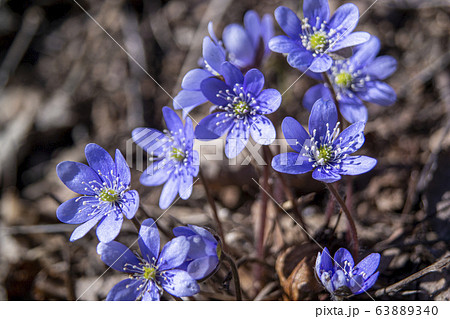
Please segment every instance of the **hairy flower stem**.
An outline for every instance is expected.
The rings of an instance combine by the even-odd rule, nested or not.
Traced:
[[[262,260],[264,260],[264,239],[266,224],[267,215],[268,199],[269,180],[270,170],[270,155],[268,150],[268,146],[263,145],[263,153],[265,164],[263,167],[263,179],[261,193],[261,201],[258,227],[257,240],[257,257]],[[262,275],[262,267],[259,265],[255,265],[255,276],[256,282],[260,282]]]
[[[232,272],[235,289],[235,295],[236,301],[242,301],[242,295],[241,291],[239,275],[237,267],[233,259],[228,255],[226,253],[222,252],[221,260],[222,260],[228,263],[230,267]]]
[[[215,221],[217,228],[222,244],[223,249],[224,251],[228,251],[224,236],[223,228],[219,218],[218,215],[217,208],[214,199],[211,194],[206,179],[203,174],[201,168],[199,171],[199,176],[204,187],[208,202],[212,209],[213,213],[213,217]]]
[[[329,76],[326,71],[322,75],[325,81],[327,87],[328,87],[332,94],[333,100],[336,106],[338,115],[338,121],[340,124],[342,130],[345,128],[343,116],[342,115],[339,107],[339,103],[337,100],[337,96],[331,81]]]
[[[137,218],[136,217],[135,215],[131,220],[137,231],[138,232],[139,232],[141,225],[141,224]]]
[[[330,191],[334,196],[340,205],[344,212],[348,220],[350,227],[350,234],[352,238],[353,250],[353,255],[356,260],[357,260],[359,251],[359,245],[356,227],[354,221],[348,208],[344,201],[333,184],[325,183],[325,184]]]

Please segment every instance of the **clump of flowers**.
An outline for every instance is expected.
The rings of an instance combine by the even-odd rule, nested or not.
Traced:
[[[380,41],[374,35],[369,41],[355,48],[355,52],[350,58],[341,60],[334,60],[331,68],[327,71],[327,75],[331,81],[339,106],[340,111],[346,120],[352,123],[360,121],[367,121],[368,117],[367,110],[363,103],[365,101],[377,104],[383,106],[390,106],[396,101],[396,94],[392,87],[382,81],[391,75],[396,70],[397,62],[392,56],[377,56],[380,49]],[[316,100],[322,97],[332,99],[332,94],[328,88],[323,84],[317,84],[309,89],[304,95],[303,104],[309,111]]]
[[[82,237],[98,223],[96,232],[98,239],[102,242],[109,242],[115,239],[119,233],[122,225],[124,215],[129,219],[133,218],[139,206],[139,196],[136,190],[130,190],[130,170],[121,152],[116,149],[115,160],[99,145],[91,143],[86,146],[85,153],[89,166],[78,162],[66,161],[59,163],[56,168],[57,175],[66,186],[73,191],[84,196],[70,199],[59,206],[56,212],[56,216],[61,222],[71,224],[80,224],[71,235],[70,241],[74,241]]]
[[[259,144],[268,145],[272,143],[277,135],[272,123],[265,115],[272,113],[277,110],[281,103],[281,94],[275,89],[263,89],[264,83],[264,76],[258,69],[251,69],[244,76],[239,69],[228,62],[223,62],[221,71],[225,81],[214,78],[204,80],[201,85],[202,92],[210,101],[216,105],[216,112],[209,115],[202,119],[195,130],[196,139],[205,140],[216,139],[227,134],[225,153],[228,158],[234,158],[244,149],[250,136]]]
[[[357,7],[352,3],[345,4],[338,8],[330,19],[330,11],[327,0],[303,0],[303,7],[304,17],[301,21],[291,9],[281,6],[275,10],[275,18],[280,26],[287,35],[273,37],[269,43],[269,48],[275,52],[288,54],[287,61],[293,67],[301,70],[308,69],[314,72],[319,73],[327,71],[331,68],[333,59],[330,54],[344,48],[361,44],[369,40],[370,36],[367,32],[355,32],[351,33],[357,25],[359,18],[359,12]]]
[[[155,186],[165,184],[162,191],[159,203],[160,208],[164,209],[168,208],[175,198],[178,193],[182,199],[188,199],[192,193],[193,183],[193,177],[197,176],[199,169],[199,159],[198,152],[193,149],[194,132],[191,119],[187,118],[184,127],[182,121],[174,111],[167,107],[163,107],[163,114],[168,129],[163,133],[155,129],[147,128],[137,128],[132,132],[133,140],[152,157],[152,162],[141,176],[139,181],[146,186]]]
[[[337,250],[333,259],[326,247],[321,254],[319,251],[316,261],[315,272],[322,284],[332,296],[333,299],[339,299],[353,295],[361,294],[371,288],[375,283],[379,274],[377,270],[380,260],[380,254],[376,253],[372,253],[366,257],[356,265],[355,264],[352,256],[348,250],[344,248]]]
[[[336,107],[332,101],[320,99],[313,106],[309,120],[309,134],[294,118],[288,117],[283,120],[282,126],[282,130],[286,140],[295,152],[284,153],[275,156],[272,161],[272,167],[277,171],[290,174],[301,174],[313,170],[312,177],[317,180],[327,183],[331,183],[341,179],[341,175],[358,175],[366,172],[370,170],[376,165],[377,161],[371,157],[363,156],[352,156],[350,155],[362,147],[365,140],[363,133],[365,122],[359,122],[352,125],[347,128],[341,133],[340,132]]]
[[[177,237],[167,243],[160,253],[160,236],[156,225],[153,219],[146,219],[142,224],[140,229],[138,242],[141,254],[140,256],[136,256],[124,245],[118,242],[100,243],[96,249],[103,262],[113,269],[129,274],[129,278],[122,281],[115,285],[107,296],[107,300],[112,301],[116,300],[129,301],[139,300],[146,301],[154,301],[159,300],[164,290],[174,296],[179,297],[192,296],[199,292],[199,287],[196,281],[184,270],[179,269],[187,257],[190,247],[189,241],[183,236]]]
[[[181,268],[186,270],[192,278],[199,280],[211,275],[215,270],[219,264],[222,251],[222,249],[216,238],[206,229],[193,225],[186,226],[174,227],[173,232],[175,236],[182,236],[186,237],[190,244],[190,248],[185,262]]]

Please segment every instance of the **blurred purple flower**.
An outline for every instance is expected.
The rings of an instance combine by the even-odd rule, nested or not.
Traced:
[[[173,232],[175,236],[185,236],[190,243],[190,249],[188,253],[186,261],[180,269],[185,269],[191,277],[197,280],[200,280],[210,275],[215,270],[219,263],[221,252],[221,248],[214,236],[210,232],[203,228],[193,225],[174,227]]]
[[[129,190],[130,184],[130,170],[122,154],[116,149],[115,161],[100,145],[91,143],[86,146],[85,153],[89,166],[78,162],[66,161],[59,163],[56,168],[57,174],[63,183],[71,190],[84,196],[71,199],[59,206],[56,212],[57,217],[61,222],[71,224],[83,224],[76,228],[70,237],[70,241],[74,241],[82,237],[93,227],[98,223],[96,232],[98,239],[102,242],[109,242],[115,239],[119,233],[122,225],[124,215],[129,219],[133,218],[139,206],[139,196],[136,190]]]
[[[277,135],[272,123],[265,115],[270,114],[277,110],[281,103],[281,95],[276,89],[268,89],[262,90],[265,82],[263,74],[258,69],[251,69],[244,76],[239,69],[228,62],[224,62],[221,69],[225,82],[215,78],[205,79],[201,85],[202,92],[209,100],[217,106],[217,112],[211,114],[202,119],[195,129],[195,138],[202,140],[216,139],[228,133],[224,152],[228,158],[234,158],[246,147],[250,134],[257,144],[267,145],[271,144]]]
[[[191,195],[193,186],[193,177],[197,176],[199,169],[199,156],[197,151],[193,150],[194,133],[191,118],[186,118],[184,127],[182,121],[174,111],[168,107],[164,107],[162,111],[168,130],[163,133],[155,129],[149,128],[137,128],[133,130],[132,135],[134,141],[151,156],[154,156],[153,161],[141,176],[139,181],[146,186],[156,186],[164,184],[159,203],[160,208],[164,209],[168,208],[178,193],[183,200],[187,200]]]
[[[363,133],[365,122],[359,122],[351,125],[339,135],[339,124],[337,121],[337,111],[334,103],[330,100],[319,99],[313,106],[309,120],[309,134],[293,117],[286,117],[282,123],[282,130],[286,140],[295,152],[284,153],[275,156],[272,161],[272,167],[277,171],[290,174],[301,174],[313,170],[312,177],[317,180],[327,183],[331,183],[341,179],[341,175],[357,175],[362,174],[370,170],[376,165],[377,161],[373,158],[365,156],[351,156],[349,155],[361,148],[365,140]]]
[[[308,68],[313,72],[320,73],[329,70],[332,64],[332,59],[329,54],[344,48],[360,44],[366,42],[370,36],[367,32],[355,32],[351,33],[357,25],[359,18],[359,12],[356,5],[349,3],[345,4],[338,8],[330,19],[330,10],[327,0],[304,0],[303,5],[304,19],[300,20],[297,16],[291,9],[281,6],[275,10],[275,17],[279,25],[287,35],[276,36],[270,40],[269,45],[270,49],[275,52],[288,54],[287,61],[292,67],[304,70]]]
[[[392,56],[377,56],[380,49],[380,41],[374,35],[369,41],[355,48],[355,52],[353,56],[347,59],[333,61],[333,65],[327,72],[334,89],[339,105],[340,111],[346,120],[352,123],[360,121],[367,121],[368,117],[367,110],[362,101],[365,101],[384,106],[389,106],[396,102],[396,92],[388,85],[382,81],[391,75],[396,70],[397,62]],[[309,89],[304,96],[303,103],[304,107],[310,110],[316,100],[321,97],[332,98],[330,90],[323,84],[317,84]]]
[[[346,297],[363,293],[372,287],[375,283],[379,274],[377,270],[380,260],[380,254],[376,253],[370,254],[355,266],[353,258],[349,251],[345,248],[341,248],[334,254],[334,263],[327,248],[325,248],[322,253],[319,252],[316,260],[315,271],[318,278],[334,299],[342,297]]]
[[[102,261],[110,267],[118,271],[124,272],[130,275],[130,278],[124,280],[115,285],[109,293],[106,300],[111,301],[132,301],[136,300],[149,301],[155,301],[160,300],[163,290],[174,296],[179,297],[192,296],[200,291],[198,284],[187,272],[178,268],[184,262],[189,251],[190,244],[186,237],[182,236],[175,238],[167,243],[160,252],[160,236],[156,225],[153,219],[146,219],[142,224],[140,229],[138,242],[142,257],[134,255],[126,246],[118,242],[100,243],[97,247],[97,252],[101,257]]]

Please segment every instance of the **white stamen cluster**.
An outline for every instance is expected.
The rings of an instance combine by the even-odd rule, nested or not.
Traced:
[[[220,90],[216,96],[223,99],[227,101],[226,106],[218,105],[218,109],[227,113],[226,117],[234,118],[235,126],[238,129],[241,122],[244,126],[249,125],[249,119],[256,120],[256,116],[260,108],[256,100],[251,93],[246,93],[242,85],[236,83],[232,90],[227,89],[226,91]],[[225,119],[216,123],[217,126],[223,123],[227,122]],[[221,115],[221,111],[215,116],[219,117]]]
[[[343,141],[342,137],[339,137],[340,130],[339,127],[339,121],[331,131],[327,122],[326,126],[327,130],[325,136],[317,136],[317,132],[314,128],[309,143],[305,143],[303,146],[303,151],[302,156],[309,157],[309,162],[313,162],[313,168],[317,168],[320,170],[324,170],[327,174],[331,169],[340,169],[340,163],[349,155],[345,152],[356,142],[356,138],[348,142],[346,146],[342,148],[341,144]],[[338,138],[339,143],[335,145],[334,144]]]
[[[309,19],[305,17],[302,21],[302,33],[299,35],[303,46],[309,51],[313,52],[313,57],[316,57],[321,54],[332,48],[333,44],[332,38],[339,30],[329,28],[326,21],[321,22],[319,17],[316,17],[316,22],[312,25],[310,24]]]
[[[353,98],[356,93],[366,90],[366,82],[370,81],[371,79],[369,75],[363,73],[361,69],[355,69],[355,66],[348,60],[336,60],[328,72],[335,91],[338,100],[342,100],[343,96],[347,96]]]
[[[86,191],[90,191],[96,194],[93,196],[82,196],[76,199],[76,201],[83,201],[83,207],[78,210],[78,213],[82,213],[86,209],[94,209],[87,215],[94,216],[101,212],[106,216],[118,208],[122,209],[126,202],[123,199],[124,193],[129,190],[129,186],[124,184],[118,177],[111,179],[109,175],[102,174],[102,171],[97,171],[98,175],[106,182],[100,183],[96,180],[88,182],[83,182]],[[110,171],[111,176],[114,176],[113,171]]]

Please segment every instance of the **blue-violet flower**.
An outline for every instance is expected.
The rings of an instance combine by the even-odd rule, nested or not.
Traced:
[[[228,158],[234,158],[246,147],[250,134],[257,144],[267,145],[271,144],[277,135],[272,122],[264,115],[272,113],[277,110],[281,103],[281,95],[276,89],[268,89],[262,90],[264,85],[264,76],[258,69],[251,69],[244,76],[239,69],[228,62],[224,62],[221,69],[225,82],[215,78],[205,79],[201,85],[202,92],[209,100],[217,106],[217,112],[210,114],[200,121],[195,130],[195,138],[202,140],[216,139],[228,133],[224,152]]]
[[[197,280],[200,280],[212,274],[217,267],[218,266],[221,254],[221,246],[213,235],[204,228],[193,225],[174,227],[173,232],[175,236],[185,236],[190,243],[190,249],[185,262],[182,266],[178,267],[187,271],[191,277]]]
[[[116,149],[115,162],[104,148],[92,143],[86,146],[85,153],[89,166],[78,162],[66,161],[59,163],[56,168],[57,175],[68,188],[77,193],[84,195],[69,200],[60,205],[56,212],[57,217],[61,222],[71,224],[80,224],[71,235],[70,241],[74,241],[82,237],[93,227],[98,223],[96,232],[98,239],[102,242],[109,242],[115,239],[119,233],[122,225],[124,215],[129,219],[133,218],[139,206],[139,196],[136,190],[130,190],[130,170],[121,152]]]
[[[182,121],[174,111],[168,107],[164,107],[162,111],[168,129],[163,133],[155,129],[149,128],[137,128],[133,130],[132,135],[134,141],[151,156],[153,161],[140,177],[140,183],[146,186],[156,186],[164,184],[159,203],[160,208],[164,209],[168,208],[178,193],[183,200],[187,200],[191,195],[193,186],[193,177],[197,176],[199,169],[199,156],[197,151],[193,150],[194,133],[191,118],[186,118],[184,127]]]
[[[380,49],[380,41],[373,35],[369,41],[355,48],[355,52],[353,56],[344,60],[335,60],[327,73],[330,80],[336,93],[340,111],[346,120],[352,123],[359,121],[367,121],[368,117],[367,110],[362,101],[374,103],[383,106],[390,106],[396,101],[396,94],[392,87],[382,81],[391,75],[396,70],[397,62],[392,56],[377,56]],[[312,106],[317,99],[321,97],[332,98],[330,90],[323,84],[317,84],[309,89],[304,96],[303,103],[304,107],[311,110]]]
[[[109,293],[106,300],[111,301],[132,301],[136,300],[149,301],[158,301],[164,290],[173,296],[180,297],[191,296],[199,292],[199,287],[196,281],[185,271],[177,268],[185,261],[190,245],[188,240],[183,236],[175,238],[167,243],[160,252],[160,236],[156,225],[153,219],[146,219],[142,224],[140,229],[138,242],[141,254],[141,256],[137,256],[130,251],[126,246],[118,242],[100,243],[97,247],[97,252],[101,257],[102,261],[110,267],[116,270],[129,274],[129,278],[122,281],[115,285]]]
[[[365,122],[358,122],[353,124],[347,128],[339,135],[339,124],[337,121],[337,111],[334,103],[330,100],[319,99],[313,106],[309,120],[309,134],[293,117],[286,117],[282,123],[282,130],[286,140],[295,152],[290,152],[277,155],[272,159],[272,167],[279,172],[291,174],[301,174],[313,170],[312,177],[320,181],[327,183],[331,183],[341,179],[341,175],[358,175],[366,172],[370,170],[376,165],[377,161],[371,157],[363,156],[349,156],[362,147],[365,140],[363,133]]]
[[[334,255],[334,263],[327,248],[324,248],[322,253],[319,252],[316,260],[315,271],[318,278],[334,299],[339,299],[343,297],[347,297],[365,292],[375,284],[379,274],[377,270],[380,260],[380,254],[376,253],[372,253],[366,257],[355,266],[352,256],[348,250],[344,248],[340,248]]]
[[[359,12],[357,6],[350,3],[340,6],[331,18],[329,6],[327,0],[304,0],[303,5],[304,18],[301,21],[294,12],[288,8],[281,6],[275,10],[275,17],[279,25],[287,35],[277,36],[270,40],[269,44],[269,48],[275,52],[288,54],[287,61],[292,67],[304,70],[307,68],[313,72],[320,73],[329,70],[332,64],[332,59],[329,54],[344,48],[360,44],[369,40],[370,35],[365,32],[355,32],[351,33],[357,25],[359,18]]]

